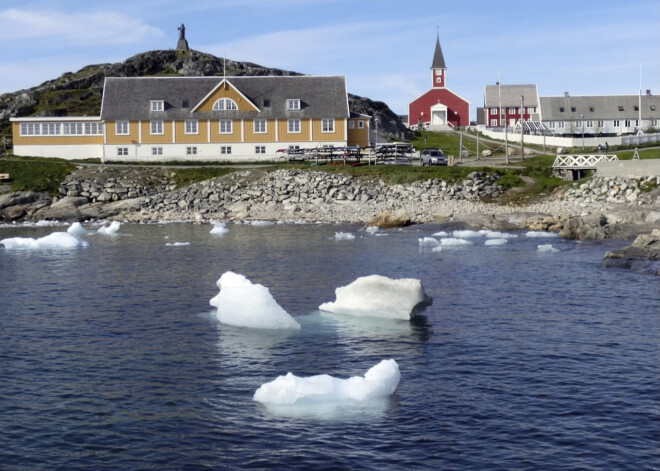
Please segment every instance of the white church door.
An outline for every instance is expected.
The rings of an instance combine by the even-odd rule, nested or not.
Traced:
[[[430,124],[433,125],[443,126],[447,124],[447,106],[446,106],[439,103],[432,106],[430,110],[431,114],[431,120]]]

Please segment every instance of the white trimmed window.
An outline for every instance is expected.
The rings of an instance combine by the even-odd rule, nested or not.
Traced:
[[[300,99],[287,99],[287,110],[300,110],[301,106]]]
[[[117,155],[120,156],[127,156],[128,154],[128,148],[126,147],[118,147],[117,150]]]
[[[364,121],[360,121],[362,120],[358,121],[358,129],[364,129]]]
[[[80,135],[84,134],[83,123],[79,122],[71,122],[69,123],[63,123],[63,134],[66,135]]]
[[[348,125],[348,129],[355,129],[355,121],[351,120],[349,120]]]
[[[212,108],[213,111],[218,111],[237,110],[237,106],[236,102],[229,98],[219,98],[214,104]]]
[[[497,121],[498,123],[497,119],[491,119],[490,124],[493,127],[497,126]]]
[[[161,120],[153,120],[151,121],[150,122],[150,131],[152,135],[160,135],[164,134],[163,129],[163,121]]]
[[[157,147],[152,147],[151,149],[152,153],[151,151],[152,156],[159,156],[163,154],[163,147],[159,146]]]
[[[335,125],[334,119],[328,118],[323,118],[322,121],[322,132],[325,133],[332,133],[336,130],[335,129],[334,123]]]
[[[41,130],[43,135],[59,135],[61,131],[61,123],[43,123],[42,128]]]
[[[627,119],[625,121],[625,127],[630,127],[631,125],[631,120]]]
[[[164,101],[162,100],[151,100],[151,111],[154,112],[160,111],[164,111]]]
[[[219,133],[222,134],[232,134],[232,121],[230,120],[220,120],[219,123]]]
[[[253,132],[256,133],[266,133],[266,120],[262,119],[255,119],[253,122]]]
[[[196,120],[186,120],[185,123],[185,134],[198,134],[198,121]]]
[[[40,135],[41,133],[41,124],[39,123],[21,123],[21,135],[23,136],[27,136]]]
[[[300,133],[301,131],[300,123],[300,119],[288,119],[288,132],[291,133]]]
[[[265,154],[266,152],[266,148],[265,146],[261,146],[257,145],[259,146],[255,146],[255,154]]]
[[[127,121],[116,121],[115,124],[115,131],[116,135],[128,135],[129,133],[129,122]]]
[[[230,146],[221,146],[221,154],[227,155],[232,153],[232,147]]]
[[[102,123],[84,123],[84,134],[89,135],[99,135],[103,134],[103,130]]]
[[[186,149],[186,154],[189,155],[196,155],[197,153],[197,147],[195,146],[187,146]]]

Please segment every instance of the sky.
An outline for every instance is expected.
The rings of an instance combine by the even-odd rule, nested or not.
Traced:
[[[447,68],[446,87],[470,102],[470,120],[476,120],[476,108],[483,105],[484,86],[491,84],[537,84],[539,96],[577,95],[637,95],[640,90],[660,94],[660,0],[519,1],[371,0],[112,0],[0,0],[0,94],[29,88],[91,64],[119,62],[144,51],[176,48],[179,25],[185,24],[189,48],[237,61],[241,61],[313,75],[345,75],[348,92],[386,103],[396,114],[407,114],[407,105],[432,87],[430,71],[437,36],[441,44]]]

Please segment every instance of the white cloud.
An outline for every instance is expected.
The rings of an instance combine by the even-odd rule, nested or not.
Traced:
[[[159,38],[164,36],[163,32],[159,29],[143,23],[132,17],[117,12],[100,10],[87,13],[70,13],[13,9],[0,11],[3,26],[0,33],[0,39],[4,42],[32,40],[47,40],[60,47],[64,44],[84,42],[86,46],[93,45],[123,44],[144,40],[148,38]]]

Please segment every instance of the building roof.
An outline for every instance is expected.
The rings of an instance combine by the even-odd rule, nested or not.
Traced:
[[[512,85],[495,85],[486,85],[484,95],[484,108],[496,108],[500,106],[504,108],[509,107],[521,107],[521,97],[524,97],[524,101],[525,107],[530,107],[539,106],[539,99],[536,84]]]
[[[609,119],[638,119],[640,115],[640,95],[585,96],[575,96],[565,95],[557,97],[541,97],[541,111],[543,121],[563,121],[581,119],[582,115],[586,119],[604,120]],[[641,119],[660,119],[660,96],[648,95],[641,95]]]
[[[436,44],[435,49],[433,60],[431,67],[431,69],[446,69],[445,61],[444,58],[438,37],[436,40]]]
[[[134,120],[167,119],[177,120],[193,118],[204,119],[232,118],[236,119],[271,118],[314,118],[349,117],[349,109],[344,76],[255,76],[225,77],[215,76],[213,77],[110,77],[105,80],[101,112],[101,118],[105,120],[115,120],[119,119]],[[191,112],[217,86],[224,80],[234,87],[256,107],[253,111],[229,111]],[[151,100],[164,100],[166,110],[159,112],[150,112],[150,104]],[[287,99],[300,99],[301,109],[293,111],[287,110]]]

